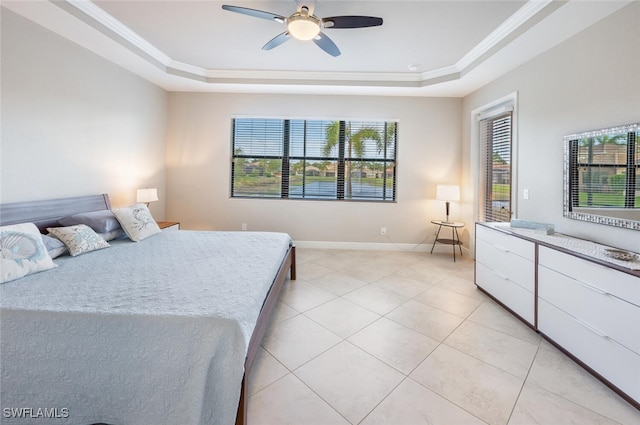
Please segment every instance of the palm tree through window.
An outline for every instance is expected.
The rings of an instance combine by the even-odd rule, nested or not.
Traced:
[[[231,197],[263,197],[267,198],[357,200],[394,202],[396,194],[396,172],[397,122],[329,120],[295,120],[244,118],[235,118],[232,123],[232,160]]]

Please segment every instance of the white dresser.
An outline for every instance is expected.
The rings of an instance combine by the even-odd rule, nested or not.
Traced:
[[[534,327],[535,324],[535,243],[524,239],[515,237],[491,228],[478,225],[476,229],[476,285],[493,296],[514,313]]]
[[[607,263],[569,248],[591,242],[564,237],[564,247],[548,242],[554,237],[536,236],[533,232],[524,235],[506,230],[508,227],[477,223],[476,228],[476,285],[496,299],[542,334],[546,338],[560,347],[640,409],[640,272]]]

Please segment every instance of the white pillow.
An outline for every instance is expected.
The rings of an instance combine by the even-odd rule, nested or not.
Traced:
[[[27,275],[57,267],[53,262],[42,240],[41,235],[34,223],[24,223],[0,227],[0,284],[17,279]]]
[[[141,241],[149,237],[161,232],[161,231],[146,205],[141,203],[139,203],[128,207],[112,209],[112,211],[131,240],[136,242]]]
[[[75,256],[100,249],[109,247],[110,245],[92,229],[88,226],[83,224],[65,227],[57,227],[47,228],[48,232],[63,242],[69,250],[71,256]]]

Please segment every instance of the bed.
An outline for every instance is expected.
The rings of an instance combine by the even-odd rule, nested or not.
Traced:
[[[212,232],[179,230],[161,232],[140,242],[122,238],[109,241],[110,247],[76,256],[64,256],[54,259],[55,268],[26,276],[0,285],[0,360],[2,364],[0,395],[2,423],[30,423],[23,418],[38,418],[38,423],[138,425],[155,424],[244,424],[246,416],[245,392],[249,372],[281,289],[288,275],[295,280],[295,248],[287,234],[263,232]],[[62,217],[79,213],[112,209],[107,194],[61,199],[0,205],[0,225],[31,222],[43,233]]]

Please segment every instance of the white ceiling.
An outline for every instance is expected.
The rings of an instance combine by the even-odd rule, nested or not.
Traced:
[[[132,1],[110,0],[14,1],[2,0],[2,5],[79,44],[168,90],[179,91],[363,94],[428,96],[464,96],[621,8],[632,0],[573,0],[568,2],[546,0],[448,1],[317,0],[315,8],[316,16],[362,15],[383,17],[382,27],[323,30],[343,52],[335,59],[312,43],[292,39],[270,51],[261,50],[261,46],[286,29],[283,24],[222,10],[223,3],[289,16],[297,9],[295,0],[245,1],[136,0]]]

